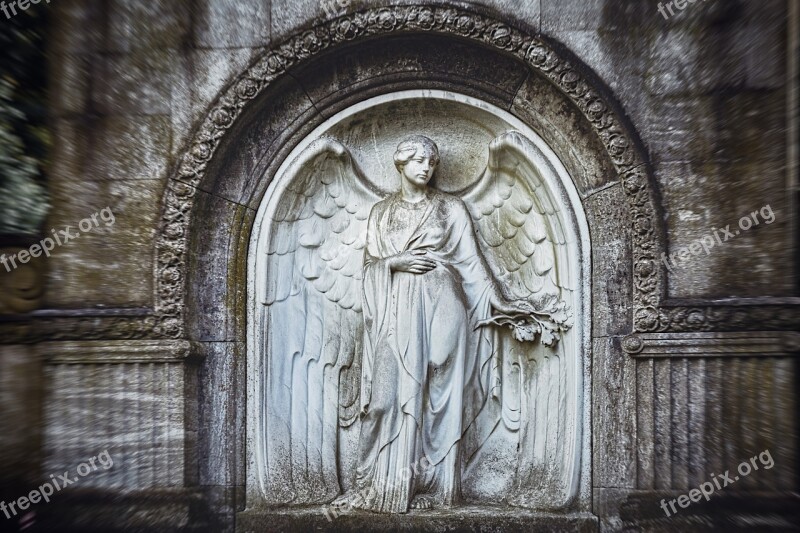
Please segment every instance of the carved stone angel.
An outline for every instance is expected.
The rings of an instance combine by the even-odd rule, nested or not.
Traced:
[[[342,493],[338,427],[360,422],[355,479],[344,499],[371,511],[401,513],[411,508],[447,507],[459,501],[462,464],[486,439],[500,419],[498,360],[504,355],[495,324],[512,327],[516,341],[539,339],[550,346],[569,324],[556,268],[563,239],[552,207],[535,194],[536,183],[519,179],[513,170],[522,162],[524,137],[511,131],[492,142],[487,170],[473,186],[453,196],[428,186],[440,157],[435,143],[422,135],[411,136],[399,145],[393,159],[401,177],[400,191],[388,195],[371,184],[360,172],[346,148],[332,139],[321,139],[305,150],[300,173],[276,210],[268,252],[270,274],[266,297],[269,312],[266,339],[271,356],[267,369],[266,422],[271,434],[266,438],[267,496],[273,503],[325,503]]]

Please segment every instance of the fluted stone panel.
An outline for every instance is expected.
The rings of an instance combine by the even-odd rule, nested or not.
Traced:
[[[187,482],[187,445],[194,437],[195,418],[187,408],[187,388],[191,383],[182,356],[171,346],[155,343],[126,344],[66,343],[60,345],[45,344],[40,348],[47,361],[44,369],[47,392],[44,404],[44,472],[58,474],[68,471],[75,478],[77,466],[106,451],[114,465],[110,468],[99,468],[73,484],[69,488],[115,488],[133,490],[184,486]]]

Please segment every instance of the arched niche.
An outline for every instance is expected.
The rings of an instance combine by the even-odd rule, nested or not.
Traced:
[[[535,201],[553,211],[553,221],[547,229],[563,241],[554,267],[564,288],[559,295],[573,313],[574,325],[554,348],[513,342],[508,332],[496,334],[497,367],[498,414],[479,419],[484,440],[463,463],[462,490],[465,505],[499,505],[507,502],[537,510],[565,510],[577,502],[589,442],[583,414],[588,410],[588,383],[584,383],[584,370],[590,357],[589,338],[591,330],[589,279],[591,271],[590,241],[586,217],[574,181],[552,149],[524,122],[494,105],[456,92],[422,89],[384,94],[359,102],[335,114],[306,136],[287,157],[274,176],[255,217],[248,253],[247,411],[248,507],[323,504],[354,486],[360,422],[351,412],[360,392],[361,341],[349,327],[331,332],[325,321],[337,316],[336,290],[323,281],[301,285],[269,302],[266,293],[283,277],[300,276],[296,271],[303,270],[275,239],[290,188],[296,190],[306,151],[319,138],[333,138],[352,148],[352,156],[376,190],[396,192],[400,180],[391,158],[401,139],[422,132],[439,143],[442,158],[434,186],[441,191],[454,192],[470,188],[486,168],[490,143],[510,130],[522,137],[519,147],[524,163],[517,166],[519,179],[534,191]]]

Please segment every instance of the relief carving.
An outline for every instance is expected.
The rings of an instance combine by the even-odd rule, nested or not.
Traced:
[[[291,165],[287,183],[266,220],[256,258],[257,294],[263,338],[256,361],[263,361],[265,379],[254,386],[263,392],[263,453],[259,467],[264,500],[271,505],[339,503],[377,512],[404,513],[413,508],[446,508],[462,503],[462,482],[485,456],[480,451],[501,425],[517,449],[516,467],[508,472],[506,490],[497,490],[496,498],[515,505],[538,508],[562,507],[572,494],[570,471],[576,452],[576,399],[567,399],[578,357],[574,336],[570,335],[576,286],[570,271],[575,235],[542,176],[541,153],[523,134],[510,130],[490,142],[488,163],[480,176],[464,189],[448,194],[429,185],[441,157],[434,141],[416,134],[399,143],[392,162],[400,176],[400,190],[393,192],[381,189],[363,173],[349,149],[335,138],[323,137],[311,143]],[[350,450],[343,450],[342,428],[351,428]],[[353,475],[342,464],[346,455],[352,457]]]

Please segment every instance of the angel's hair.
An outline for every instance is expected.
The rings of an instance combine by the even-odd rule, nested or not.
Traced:
[[[415,157],[420,148],[428,152],[435,165],[439,163],[440,158],[438,148],[434,141],[427,137],[422,135],[413,135],[408,137],[399,144],[394,155],[394,162],[397,169],[402,172],[402,167]]]

